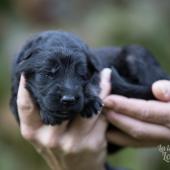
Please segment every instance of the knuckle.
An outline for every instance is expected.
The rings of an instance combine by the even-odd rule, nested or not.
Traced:
[[[69,138],[71,137],[67,138],[67,141],[64,137],[63,141],[62,139],[59,145],[61,146],[59,146],[61,149],[66,155],[71,154],[78,153],[79,151],[78,147],[79,149],[79,144],[76,144],[78,143],[74,141],[73,138]]]
[[[143,139],[144,135],[144,131],[143,127],[137,126],[139,127],[134,128],[136,129],[131,130],[131,133],[132,137],[138,140],[139,139]]]
[[[99,151],[100,150],[104,149],[105,147],[106,149],[107,143],[105,139],[106,138],[102,139],[104,138],[96,140],[96,138],[93,139],[91,139],[86,145],[86,150],[89,150],[90,152],[94,152],[94,153]]]
[[[139,117],[140,120],[145,121],[143,120],[148,120],[148,114],[146,110],[142,111],[140,116]]]
[[[81,151],[76,147],[72,145],[66,145],[62,147],[63,152],[67,155],[70,154],[76,154]]]
[[[18,108],[19,110],[24,111],[32,111],[33,109],[33,105],[31,103],[27,103],[23,101],[19,101],[17,102]]]
[[[170,123],[168,123],[167,122],[166,127],[170,129]],[[169,120],[169,122],[170,122],[170,121]]]
[[[42,144],[45,148],[58,150],[59,148],[59,139],[57,139],[53,134],[52,136],[49,132],[49,134],[44,134],[40,136],[39,137],[39,141],[40,139]]]
[[[103,149],[106,148],[107,144],[107,143],[108,142],[104,141],[96,144],[94,143],[93,145],[89,145],[91,146],[87,149],[89,150],[95,153],[95,152],[99,152],[98,151]]]
[[[60,142],[59,146],[64,154],[66,155],[73,154],[79,154],[85,151],[92,153],[95,153],[99,151],[100,150],[105,149],[107,145],[107,141],[105,140],[96,140],[96,138],[92,139],[93,138],[89,138],[85,140],[87,142],[81,141],[77,141],[73,138],[67,138],[67,140],[62,140],[62,142]]]
[[[25,139],[29,141],[32,141],[34,138],[34,132],[30,129],[25,127],[23,128],[22,126],[21,130],[21,134],[23,137]]]
[[[141,120],[145,120],[149,119],[150,115],[150,112],[148,107],[143,107],[143,110],[142,108],[140,116]]]

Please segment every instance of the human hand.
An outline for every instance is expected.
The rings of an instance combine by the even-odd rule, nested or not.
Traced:
[[[106,109],[106,116],[108,120],[111,124],[120,130],[114,130],[107,132],[107,137],[110,142],[121,146],[140,147],[149,147],[156,146],[159,144],[166,144],[170,143],[170,81],[162,80],[163,81],[158,81],[154,83],[152,87],[152,91],[154,95],[159,101],[149,100],[149,101],[130,98],[125,97],[117,95],[110,95],[104,100],[104,104]]]
[[[73,122],[66,121],[60,125],[52,126],[48,126],[43,124],[41,120],[38,108],[34,105],[28,92],[25,88],[25,80],[22,74],[21,77],[17,101],[19,115],[20,121],[20,128],[22,136],[27,140],[32,143],[38,152],[44,157],[51,169],[56,170],[85,170],[89,169],[98,170],[102,170],[104,167],[106,152],[106,143],[105,132],[107,124],[103,115],[101,114],[96,115],[89,119],[86,119],[79,116]],[[102,100],[109,94],[110,86],[109,76],[110,69],[105,69],[101,74],[101,92],[100,96]]]

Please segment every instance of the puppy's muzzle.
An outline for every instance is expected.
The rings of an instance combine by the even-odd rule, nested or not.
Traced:
[[[63,106],[71,106],[75,104],[76,104],[78,97],[77,97],[70,95],[64,95],[61,99],[60,101]]]

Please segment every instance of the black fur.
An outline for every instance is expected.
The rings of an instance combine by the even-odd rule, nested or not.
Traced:
[[[100,91],[99,84],[100,80],[99,73],[104,67],[112,68],[112,93],[132,97],[146,99],[152,99],[154,98],[151,91],[151,86],[154,81],[161,79],[169,79],[169,76],[162,70],[157,62],[154,58],[145,48],[135,45],[126,46],[121,48],[117,47],[94,49],[90,48],[76,36],[70,33],[55,31],[49,31],[38,34],[25,44],[15,61],[13,66],[11,108],[16,118],[19,122],[16,100],[21,73],[24,73],[26,80],[26,87],[30,92],[35,103],[40,109],[41,116],[43,123],[53,125],[62,123],[65,119],[72,119],[79,113],[85,117],[90,117],[93,115],[98,113],[102,108],[102,104],[98,95]],[[113,146],[110,150],[116,149]]]

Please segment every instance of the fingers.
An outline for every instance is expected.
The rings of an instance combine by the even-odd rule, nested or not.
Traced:
[[[67,129],[68,121],[63,122],[61,125],[52,126],[48,126],[44,125],[36,131],[35,137],[34,137],[37,142],[38,143],[42,145],[43,146],[53,149],[53,148],[57,149],[59,146],[59,141],[61,138],[61,137],[66,129]]]
[[[107,123],[106,119],[104,115],[100,115],[99,119],[96,121],[96,124],[92,130],[92,136],[95,140],[100,141],[102,141],[102,138],[105,138],[105,134],[108,122]]]
[[[101,116],[94,116],[93,118],[87,119],[81,117],[77,118],[75,122],[74,121],[74,126],[72,128],[72,132],[76,130],[78,135],[82,134],[82,137],[88,135],[92,134],[94,132],[95,134],[94,135],[95,139],[96,137],[104,134],[107,126],[107,122],[105,116],[103,115],[99,115]],[[77,127],[77,128],[75,127],[76,125]],[[96,134],[99,133],[98,135]]]
[[[109,95],[104,101],[105,107],[107,107],[111,109],[116,112],[126,115],[130,116],[137,119],[148,122],[161,124],[169,126],[170,118],[170,104],[168,103],[161,102],[157,101],[148,101],[136,99],[128,98],[122,96],[114,95]]]
[[[82,116],[78,115],[77,116],[70,124],[67,131],[64,133],[66,134],[68,133],[69,135],[74,137],[76,136],[78,137],[81,133],[82,137],[84,134],[84,136],[88,134],[95,126],[97,121],[98,121],[99,117],[99,115],[95,115],[91,118],[83,118]]]
[[[166,80],[160,80],[156,82],[152,85],[152,90],[155,97],[160,100],[163,101],[167,102],[170,101],[170,81]]]
[[[107,134],[107,140],[112,143],[115,144],[120,145],[118,146],[137,147],[149,147],[158,146],[156,145],[160,144],[159,141],[156,141],[158,142],[149,140],[146,142],[147,141],[143,142],[142,140],[138,140],[126,134],[121,131],[115,131],[111,130],[113,131],[108,131]]]
[[[110,122],[119,129],[123,130],[122,131],[135,139],[144,141],[151,140],[159,142],[167,141],[170,142],[170,129],[160,125],[157,125],[140,121],[130,117],[111,111],[107,111],[107,118],[109,122]]]
[[[38,108],[34,105],[28,92],[25,87],[25,80],[23,75],[22,74],[19,87],[17,100],[19,117],[20,119],[20,125],[22,136],[29,141],[30,141],[34,144],[50,148],[55,148],[58,146],[58,142],[61,134],[65,131],[66,128],[68,123],[67,121],[62,124],[63,125],[57,126],[49,126],[43,125],[43,124],[40,117]]]
[[[105,68],[107,69],[103,69],[100,75],[101,77],[100,88],[101,86],[101,91],[100,95],[99,95],[101,99],[104,99],[107,95],[108,97],[109,92],[110,94],[111,89],[111,85],[110,81],[111,77],[111,69]]]
[[[28,92],[25,87],[25,79],[23,75],[21,75],[21,77],[18,92],[17,100],[18,110],[21,126],[21,130],[23,130],[23,128],[27,128],[29,127],[31,129],[38,128],[42,123],[39,115],[39,111],[36,107],[32,101],[30,96]]]
[[[96,151],[106,146],[105,133],[107,125],[105,118],[100,116],[95,116],[89,119],[82,118],[81,116],[78,116],[72,123],[69,127],[67,131],[61,136],[60,145],[62,149],[65,153],[76,153],[86,150]]]
[[[89,133],[86,139],[85,141],[84,139],[84,143],[89,150],[96,151],[100,151],[98,150],[103,149],[105,148],[107,143],[106,140],[106,133],[107,123],[105,119],[105,116],[101,115],[97,121],[96,122],[95,126],[93,126],[93,127]]]
[[[116,144],[120,146],[129,146],[127,147],[131,146],[129,147],[141,146],[141,143],[135,139],[126,134],[119,131],[111,131],[107,132],[107,137],[108,141],[114,144]]]

